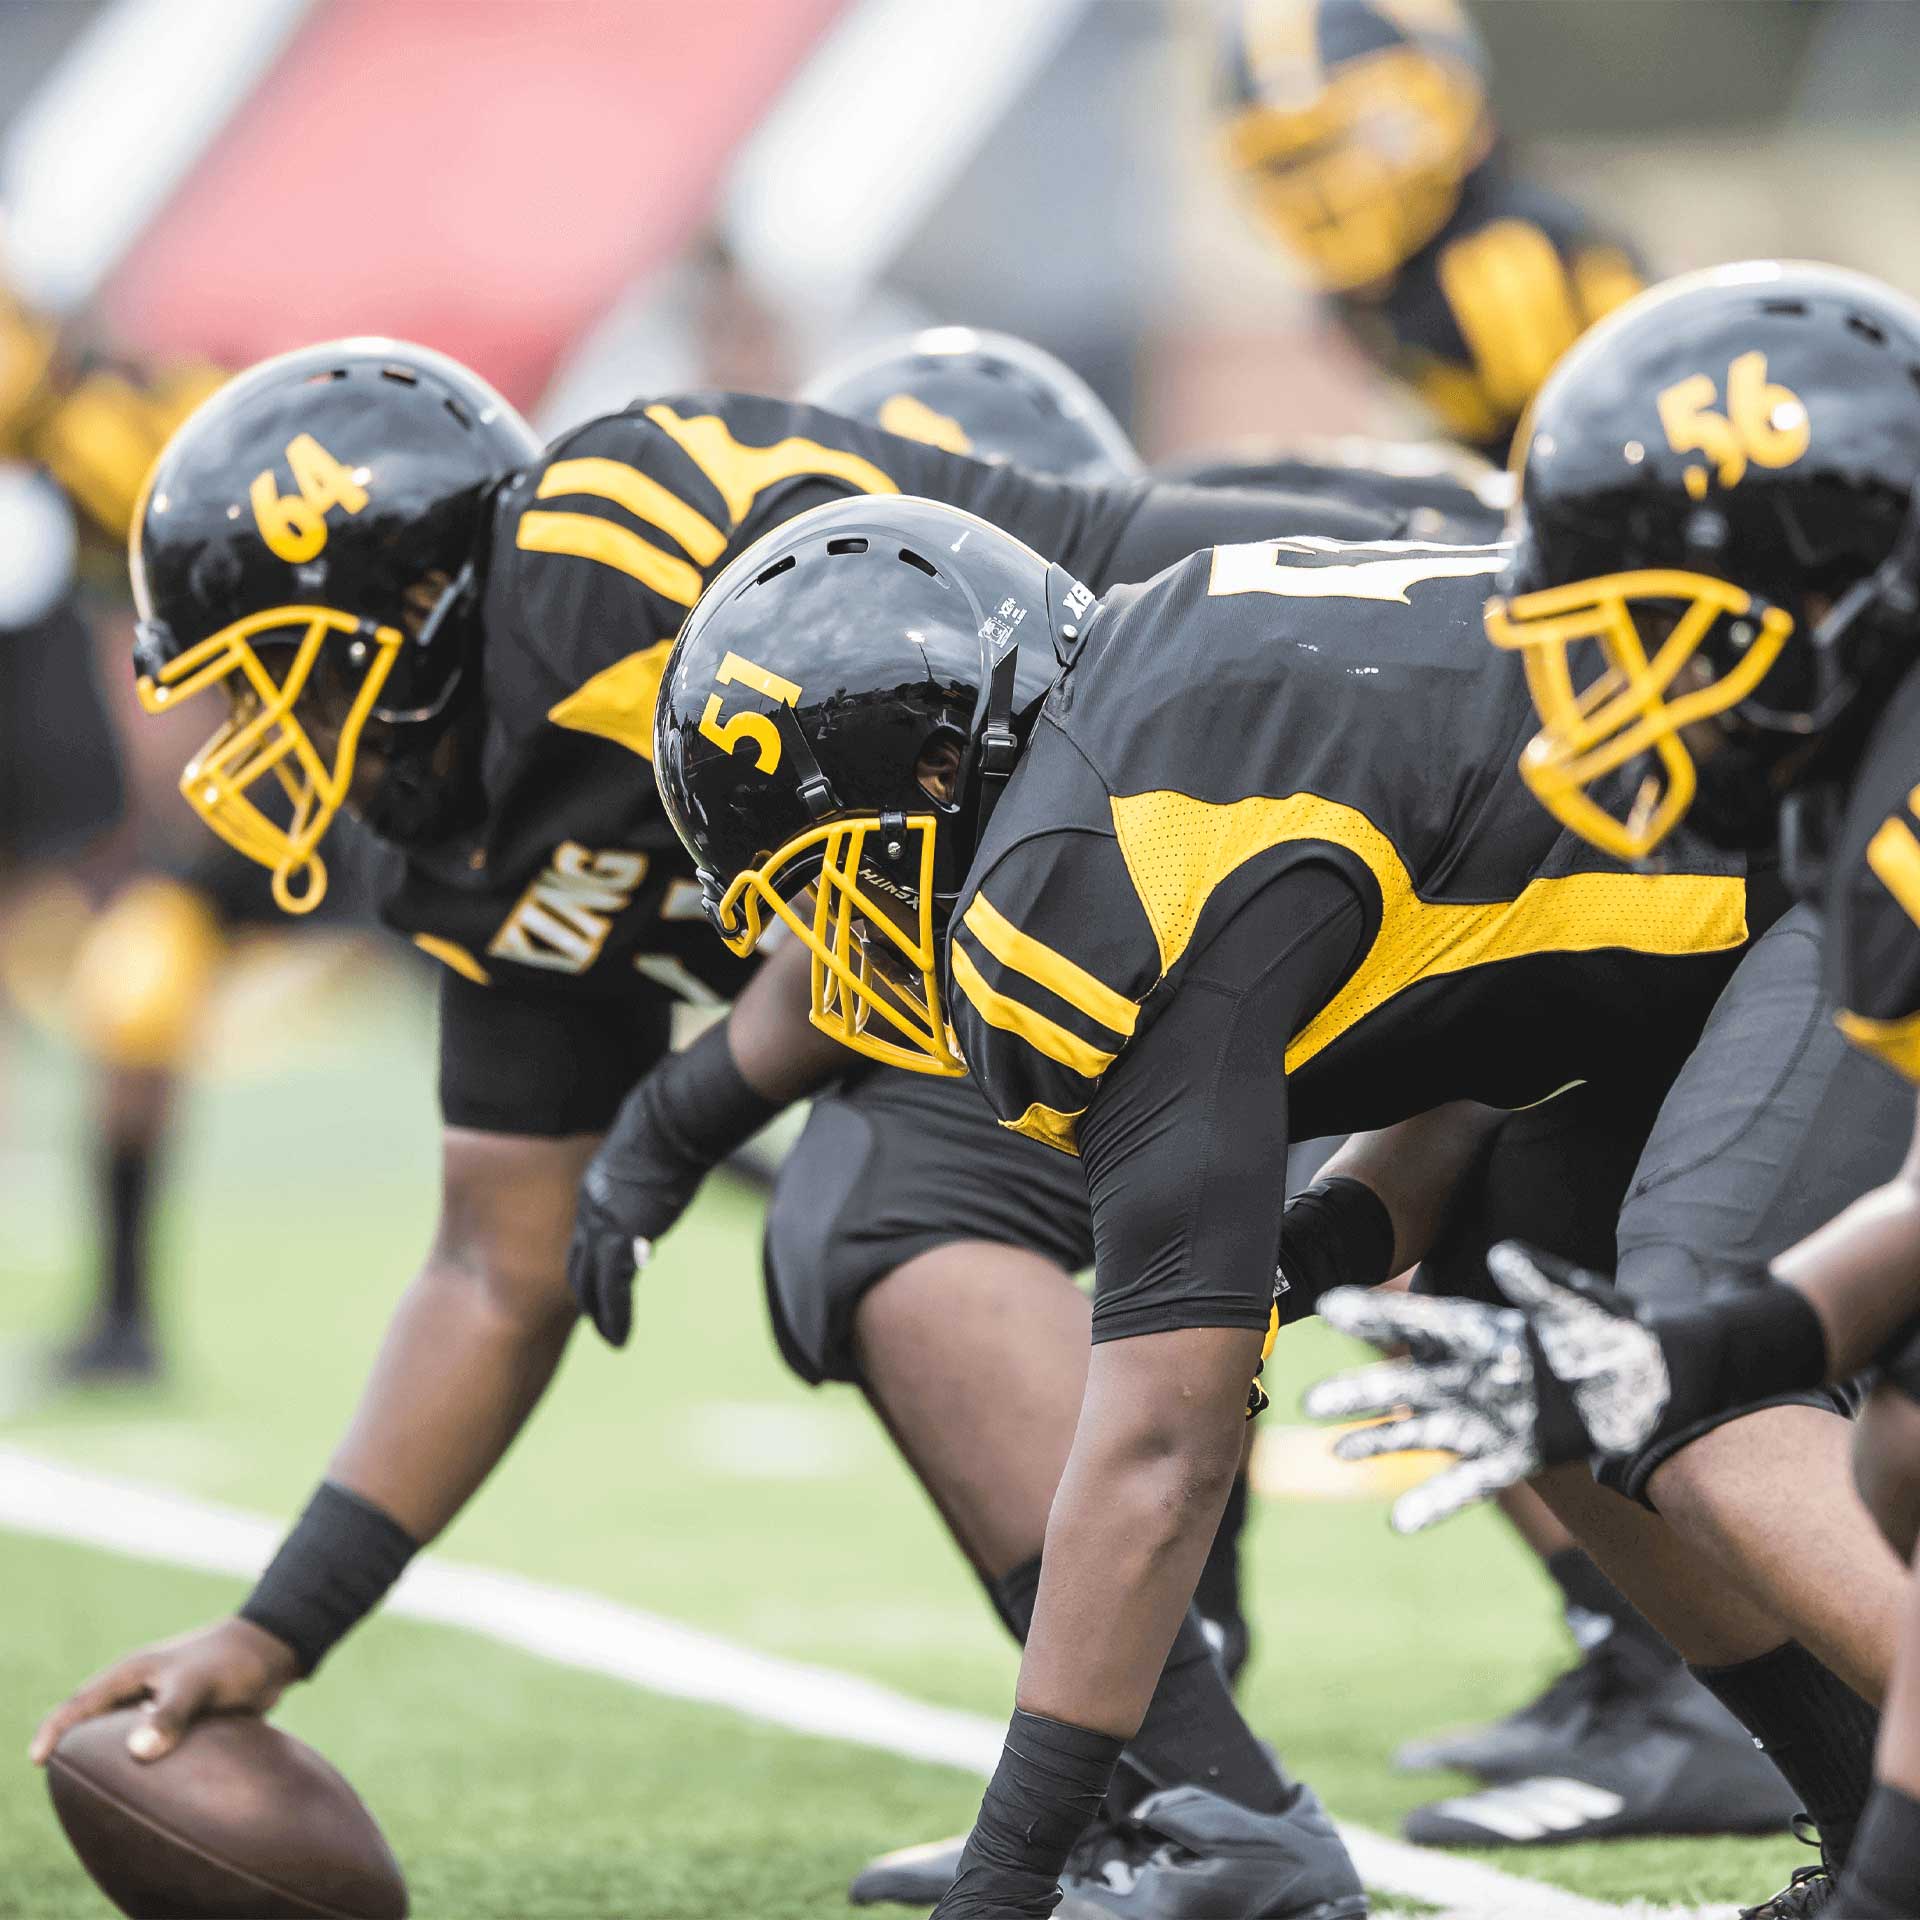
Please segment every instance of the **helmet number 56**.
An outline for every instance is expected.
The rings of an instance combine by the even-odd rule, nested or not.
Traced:
[[[1700,452],[1713,462],[1718,483],[1724,488],[1736,487],[1751,464],[1772,470],[1791,465],[1807,451],[1811,427],[1804,403],[1788,388],[1768,381],[1765,355],[1755,350],[1735,358],[1728,369],[1725,415],[1712,411],[1717,395],[1714,381],[1706,374],[1695,374],[1662,390],[1656,399],[1661,424],[1675,453]],[[1708,486],[1707,468],[1690,464],[1682,475],[1690,497],[1704,500]]]
[[[278,559],[298,565],[316,558],[325,547],[327,536],[326,513],[335,506],[351,516],[365,508],[369,497],[360,475],[344,467],[309,434],[300,434],[287,446],[284,457],[295,481],[296,492],[281,495],[271,468],[254,477],[249,498],[261,537]]]
[[[782,748],[778,729],[769,715],[746,711],[722,720],[723,697],[716,693],[709,696],[697,732],[731,755],[744,740],[754,743],[757,770],[763,774],[772,774],[780,763]],[[769,698],[793,707],[801,696],[800,686],[730,651],[725,654],[714,679],[721,686],[742,684]]]

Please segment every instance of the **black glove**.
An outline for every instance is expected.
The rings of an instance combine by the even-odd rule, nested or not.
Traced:
[[[582,1177],[567,1265],[568,1285],[585,1316],[612,1347],[624,1347],[632,1329],[632,1281],[649,1259],[653,1244],[679,1220],[709,1172],[781,1110],[751,1086],[733,1061],[724,1020],[704,1033],[692,1046],[661,1061],[630,1093]]]

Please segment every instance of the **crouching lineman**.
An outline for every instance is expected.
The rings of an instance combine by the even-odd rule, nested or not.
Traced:
[[[624,1093],[664,1052],[673,992],[732,995],[747,973],[701,926],[699,890],[662,813],[649,771],[654,697],[673,633],[708,581],[760,533],[813,505],[861,492],[931,494],[980,511],[1104,579],[1151,572],[1224,527],[1386,531],[1380,517],[1280,496],[1203,492],[1140,481],[1062,483],[971,460],[805,406],[717,393],[640,404],[574,430],[544,452],[507,403],[462,367],[418,349],[376,340],[319,347],[269,362],[233,383],[181,428],[152,474],[132,540],[141,700],[155,712],[213,692],[226,714],[181,781],[207,826],[266,868],[283,906],[304,913],[325,893],[331,823],[353,811],[384,849],[375,888],[383,918],[443,963],[439,1079],[445,1134],[441,1222],[327,1478],[238,1615],[117,1663],[47,1718],[34,1747],[43,1760],[65,1727],[126,1699],[147,1702],[135,1751],[156,1758],[204,1711],[263,1711],[374,1606],[419,1545],[436,1536],[490,1472],[545,1390],[577,1316],[564,1268],[580,1173]],[[1210,1658],[1175,1661],[1166,1730],[1153,1759],[1176,1780],[1250,1780],[1245,1797],[1279,1802],[1280,1856],[1302,1897],[1273,1910],[1347,1918],[1363,1909],[1357,1881],[1330,1826],[1265,1760]],[[774,1056],[729,1081],[741,1098],[784,1099],[793,1062]],[[715,704],[713,737],[751,742],[766,732]],[[1214,1836],[1222,1853],[1260,1816],[1245,1808]]]
[[[1843,1125],[1871,1057],[1920,1082],[1920,842],[1914,830],[1920,739],[1920,308],[1875,281],[1833,270],[1763,263],[1688,278],[1639,301],[1567,362],[1542,394],[1520,462],[1522,537],[1488,636],[1522,655],[1542,725],[1521,761],[1529,785],[1557,816],[1595,842],[1641,859],[1659,858],[1682,819],[1725,846],[1777,846],[1825,913],[1804,923],[1807,951],[1822,932],[1839,1033],[1807,1038],[1832,1053],[1844,1037],[1864,1051],[1800,1124]],[[1412,1357],[1322,1384],[1309,1399],[1316,1414],[1408,1411],[1344,1445],[1354,1453],[1443,1445],[1460,1463],[1404,1498],[1396,1524],[1423,1526],[1537,1466],[1681,1440],[1736,1407],[1880,1368],[1854,1443],[1860,1485],[1899,1554],[1913,1555],[1920,1497],[1920,1143],[1889,1181],[1790,1248],[1770,1215],[1726,1215],[1708,1288],[1673,1288],[1638,1261],[1622,1216],[1619,1291],[1523,1246],[1500,1248],[1493,1264],[1510,1306],[1331,1296],[1328,1317],[1372,1340],[1411,1342]],[[1920,1643],[1911,1598],[1878,1753],[1876,1792],[1837,1898],[1825,1873],[1807,1874],[1804,1910],[1839,1920],[1894,1920],[1920,1910]],[[1794,1144],[1774,1129],[1769,1087],[1727,1080],[1723,1117],[1769,1174],[1788,1179]],[[1887,1113],[1880,1158],[1912,1130]]]
[[[1310,1235],[1280,1235],[1286,1139],[1390,1124],[1459,1099],[1517,1108],[1583,1080],[1599,1128],[1645,1127],[1730,978],[1767,981],[1776,941],[1748,942],[1742,863],[1693,842],[1659,875],[1631,871],[1540,817],[1512,765],[1530,710],[1517,664],[1480,643],[1482,597],[1504,550],[1278,543],[1217,549],[1103,599],[998,531],[934,503],[888,500],[823,509],[757,545],[716,582],[687,623],[661,686],[654,764],[724,940],[744,954],[778,918],[808,953],[812,1020],[854,1050],[941,1075],[970,1071],[1005,1126],[1081,1157],[1094,1215],[1093,1356],[1071,1456],[1049,1519],[1040,1588],[1007,1746],[940,1920],[1050,1913],[1062,1862],[1100,1803],[1181,1618],[1239,1458],[1249,1383],[1278,1318],[1317,1297]],[[1669,1525],[1575,1473],[1553,1484],[1555,1506],[1715,1691],[1762,1735],[1798,1790],[1845,1825],[1865,1798],[1873,1710],[1794,1633],[1876,1694],[1885,1674],[1898,1572],[1865,1518],[1850,1519],[1843,1429],[1829,1395],[1806,1393],[1728,1427],[1738,1443],[1698,1450]],[[1426,1251],[1419,1223],[1347,1180],[1340,1238],[1380,1280]],[[1834,1126],[1802,1183],[1814,1200],[1871,1183],[1851,1131]],[[1850,1571],[1843,1593],[1801,1566],[1805,1539]],[[1715,1175],[1721,1141],[1706,1128],[1689,1145]],[[1292,1289],[1275,1307],[1274,1246]],[[1675,1208],[1662,1219],[1701,1238],[1701,1224]]]

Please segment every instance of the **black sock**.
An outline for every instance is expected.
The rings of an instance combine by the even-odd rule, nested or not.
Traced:
[[[1055,1910],[1059,1877],[1070,1851],[1098,1812],[1123,1743],[1117,1738],[1015,1710],[997,1769],[990,1781],[955,1880],[936,1910],[943,1920],[1002,1920],[1010,1913],[1043,1920]]]
[[[1573,1546],[1545,1557],[1544,1565],[1560,1591],[1567,1628],[1584,1655],[1607,1643],[1628,1654],[1635,1664],[1650,1674],[1680,1665],[1679,1656],[1582,1548]]]
[[[107,1318],[121,1323],[144,1324],[148,1314],[148,1213],[154,1155],[150,1145],[124,1142],[110,1146],[99,1169],[101,1206],[106,1245],[103,1250],[101,1300]]]
[[[1141,1727],[1128,1746],[1115,1781],[1115,1804],[1108,1811],[1118,1817],[1157,1787],[1200,1784],[1258,1812],[1274,1812],[1285,1806],[1292,1788],[1241,1717],[1196,1609],[1191,1609],[1182,1623]],[[1030,1628],[1042,1563],[1035,1557],[989,1583],[989,1591],[1004,1622],[1023,1644]]]
[[[1745,1725],[1801,1798],[1820,1833],[1823,1855],[1836,1870],[1848,1857],[1872,1787],[1873,1750],[1879,1723],[1878,1712],[1799,1644],[1790,1641],[1770,1653],[1729,1668],[1691,1668],[1704,1685]]]
[[[1233,1481],[1224,1511],[1197,1585],[1193,1602],[1207,1622],[1219,1632],[1218,1651],[1230,1682],[1236,1679],[1250,1652],[1250,1638],[1240,1594],[1240,1540],[1248,1512],[1248,1480],[1244,1469]]]
[[[1920,1911],[1920,1802],[1890,1783],[1876,1782],[1860,1825],[1835,1909],[1835,1920],[1912,1920]]]
[[[1201,1785],[1257,1812],[1277,1812],[1286,1805],[1292,1789],[1240,1714],[1197,1611],[1191,1607],[1179,1630],[1141,1726],[1127,1749],[1126,1759],[1156,1786]]]

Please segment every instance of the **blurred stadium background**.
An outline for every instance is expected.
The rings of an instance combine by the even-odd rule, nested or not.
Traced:
[[[225,367],[343,332],[398,333],[467,359],[552,431],[642,391],[715,383],[786,392],[825,359],[920,323],[975,322],[1034,338],[1086,374],[1156,458],[1248,435],[1429,432],[1336,334],[1237,202],[1208,112],[1211,13],[1197,0],[0,0],[0,393],[31,374],[37,314],[91,351],[171,370]],[[86,501],[83,458],[61,485],[93,530],[82,582],[107,703],[123,735],[127,823],[61,858],[0,872],[0,1530],[0,1702],[22,1743],[40,1708],[120,1649],[231,1604],[235,1582],[83,1546],[124,1481],[285,1516],[314,1479],[433,1216],[435,1169],[430,985],[405,951],[348,923],[298,945],[256,927],[195,993],[141,1041],[121,1007],[150,921],[89,962],[89,937],[132,876],[195,859],[164,728],[134,722],[111,507]],[[780,1370],[759,1312],[757,1195],[740,1182],[715,1190],[647,1279],[638,1352],[580,1347],[534,1432],[443,1549],[953,1708],[1000,1713],[1012,1659],[960,1563],[851,1395],[808,1395]],[[384,1620],[363,1631],[284,1715],[352,1775],[391,1830],[424,1914],[828,1916],[868,1852],[961,1825],[978,1789],[965,1771],[808,1736],[551,1665],[449,1628]],[[1920,292],[1919,8],[1896,0],[1489,0],[1473,10],[1493,53],[1495,110],[1522,168],[1626,231],[1659,273],[1764,252],[1853,263]],[[1382,1828],[1434,1786],[1385,1773],[1396,1737],[1520,1700],[1556,1655],[1510,1539],[1482,1515],[1415,1546],[1391,1546],[1376,1506],[1274,1499],[1257,1526],[1255,1716],[1343,1815]],[[144,1384],[75,1384],[57,1362],[91,1309],[101,1257],[100,1113],[174,1063],[183,1077],[154,1228],[160,1372]],[[1381,1878],[1395,1908],[1586,1917],[1648,1895],[1683,1904],[1753,1898],[1800,1856],[1783,1842],[1583,1846],[1498,1861],[1539,1886]],[[100,1913],[23,1763],[0,1771],[0,1916]],[[67,717],[0,674],[0,745],[62,739]],[[0,526],[0,602],[44,551]],[[1330,1357],[1314,1333],[1289,1356],[1279,1401]],[[38,460],[0,421],[0,462]]]

